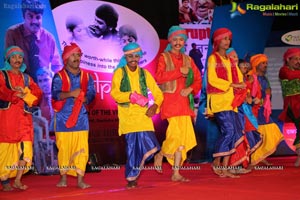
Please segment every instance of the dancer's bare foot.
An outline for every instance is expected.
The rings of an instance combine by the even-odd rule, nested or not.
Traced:
[[[25,190],[29,188],[28,187],[27,185],[23,185],[20,180],[16,179],[14,182],[13,187],[21,190]]]
[[[251,170],[251,172],[253,168],[254,170],[254,166],[255,165],[249,164],[247,168],[247,170]]]
[[[299,167],[300,165],[300,148],[296,148],[296,156],[297,154],[296,160],[294,164],[295,167]]]
[[[90,188],[92,186],[84,182],[84,176],[82,175],[77,174],[77,180],[78,178],[77,185],[78,187],[82,189]]]
[[[191,181],[187,178],[186,178],[179,174],[173,174],[171,178],[172,181],[177,182],[188,182]]]
[[[127,189],[132,189],[137,187],[137,181],[135,180],[131,181],[128,181],[128,184],[126,186]]]
[[[78,182],[78,185],[77,186],[82,189],[90,188],[92,186],[88,184],[82,181],[83,182]]]
[[[2,187],[2,191],[9,192],[9,191],[13,191],[13,189],[10,184],[11,183],[6,183],[8,184],[3,184]]]
[[[67,179],[66,175],[62,175],[59,182],[58,182],[56,186],[59,187],[67,187]]]
[[[158,153],[154,156],[154,167],[157,172],[161,174],[162,172],[163,174],[162,168],[163,154],[160,152]]]
[[[227,170],[222,170],[224,177],[234,178],[238,178],[241,176],[235,175],[231,173]]]
[[[231,169],[228,171],[232,174],[246,174],[251,172],[251,169],[239,168],[237,169]]]
[[[265,159],[260,162],[266,165],[269,166],[270,166],[273,164],[269,162]]]
[[[212,165],[212,169],[215,174],[221,177],[225,177],[224,176],[222,169],[221,170],[219,166],[216,166]]]

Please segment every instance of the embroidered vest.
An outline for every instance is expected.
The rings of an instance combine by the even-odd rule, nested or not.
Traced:
[[[215,70],[218,78],[228,81],[227,70],[224,65],[219,55],[215,53],[213,53],[216,59],[216,65]],[[230,58],[231,65],[232,81],[234,83],[239,83],[238,74],[236,65],[235,65],[233,60]],[[224,91],[217,88],[213,86],[208,82],[207,83],[207,93],[210,94],[214,94],[223,93]]]
[[[300,83],[300,79],[295,79],[291,80],[283,79],[282,81],[281,79],[282,93],[283,97],[290,96],[299,95],[300,93],[300,86],[299,88]]]
[[[62,81],[62,87],[61,91],[64,92],[69,92],[71,88],[70,80],[66,70],[64,69],[63,69],[57,73],[60,77]],[[89,75],[88,73],[82,70],[81,69],[80,81],[81,89],[86,93],[88,85]],[[53,109],[55,112],[59,112],[63,107],[66,101],[66,99],[62,100],[54,100],[52,97],[52,101],[51,99]]]
[[[160,89],[165,93],[174,93],[176,89],[177,85],[177,84],[176,80],[172,80],[174,81],[169,81],[159,85]],[[172,60],[171,56],[169,52],[165,52],[161,54],[165,57],[164,58],[166,66],[166,71],[171,71],[175,69],[175,67]],[[184,54],[182,54],[183,58],[183,66],[186,66],[191,69],[191,62],[190,57]]]
[[[139,68],[139,82],[142,96],[148,97],[148,94],[146,80],[145,73],[143,68]],[[120,85],[120,91],[123,92],[127,92],[131,91],[130,81],[129,80],[127,72],[125,68],[126,67],[122,67],[123,76]],[[120,106],[127,107],[129,106],[129,102],[125,102],[127,103],[119,103]]]
[[[12,89],[11,83],[9,77],[7,73],[7,71],[3,70],[0,71],[4,74],[6,86],[8,89]],[[11,102],[0,100],[0,108],[1,110],[5,110],[9,108],[11,104]],[[22,75],[24,82],[25,87],[29,87],[29,75],[25,73],[22,73]],[[24,110],[26,113],[30,113],[30,114],[32,113],[32,109],[24,102]]]

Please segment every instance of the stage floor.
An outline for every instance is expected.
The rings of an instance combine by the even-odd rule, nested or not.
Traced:
[[[164,173],[162,175],[153,170],[153,164],[150,162],[142,172],[138,181],[138,187],[130,190],[125,188],[126,182],[124,176],[124,165],[118,168],[103,170],[99,173],[87,173],[84,180],[93,187],[86,189],[79,189],[76,185],[76,178],[68,177],[68,187],[64,188],[58,188],[55,186],[59,179],[59,175],[46,176],[30,174],[23,177],[23,183],[29,186],[29,189],[25,191],[15,190],[11,192],[0,192],[0,200],[23,199],[70,199],[74,200],[89,199],[153,199],[157,200],[162,199],[169,199],[173,200],[182,199],[223,199],[221,200],[249,199],[280,200],[285,199],[287,200],[300,199],[300,186],[299,182],[300,174],[300,168],[294,167],[295,156],[287,157],[274,157],[268,158],[269,162],[273,163],[273,167],[256,167],[251,173],[243,175],[239,178],[220,178],[212,172],[210,163],[200,164],[188,163],[184,165],[184,169],[181,173],[192,181],[183,183],[177,182],[172,182],[170,179],[172,172],[171,167],[165,162],[163,166]]]

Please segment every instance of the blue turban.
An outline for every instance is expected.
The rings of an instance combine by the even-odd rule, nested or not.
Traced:
[[[119,64],[117,66],[114,71],[117,69],[121,67],[123,67],[127,65],[127,61],[126,60],[125,55],[130,54],[138,54],[141,58],[143,54],[143,53],[140,47],[137,43],[133,42],[132,43],[128,43],[127,45],[123,47],[123,50],[124,54],[120,60]]]
[[[169,43],[166,48],[165,51],[166,53],[166,51],[170,51],[172,48],[170,43],[173,38],[173,37],[177,37],[179,36],[185,39],[184,40],[186,43],[187,37],[188,39],[187,34],[185,29],[179,26],[172,26],[169,30],[168,35],[168,39]],[[184,53],[185,52],[185,48],[183,46],[180,50],[181,53]]]
[[[16,46],[11,46],[7,48],[5,52],[5,60],[4,67],[0,70],[11,70],[12,68],[9,62],[10,57],[14,55],[22,55],[20,56],[24,57],[24,53],[22,49],[20,47]],[[23,72],[25,71],[26,67],[26,66],[23,62],[20,68],[20,71]]]
[[[231,47],[226,50],[226,54],[228,54],[232,52],[233,51],[235,51],[235,49]]]

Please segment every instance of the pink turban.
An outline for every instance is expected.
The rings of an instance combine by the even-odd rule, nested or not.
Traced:
[[[284,53],[283,58],[286,63],[287,59],[288,59],[294,56],[299,56],[300,58],[300,48],[290,48]]]
[[[264,54],[257,54],[253,56],[250,59],[250,63],[252,67],[252,73],[250,74],[255,74],[256,72],[256,68],[259,64],[263,62],[267,62],[268,61],[268,57]]]
[[[213,51],[217,51],[217,50],[222,39],[224,39],[227,35],[231,40],[232,38],[232,33],[229,29],[225,28],[221,28],[217,29],[214,33],[212,37],[213,37]]]
[[[68,58],[74,53],[79,53],[81,54],[82,52],[78,45],[75,43],[70,43],[70,45],[66,45],[64,48],[62,55],[62,57],[64,65],[66,65]]]

